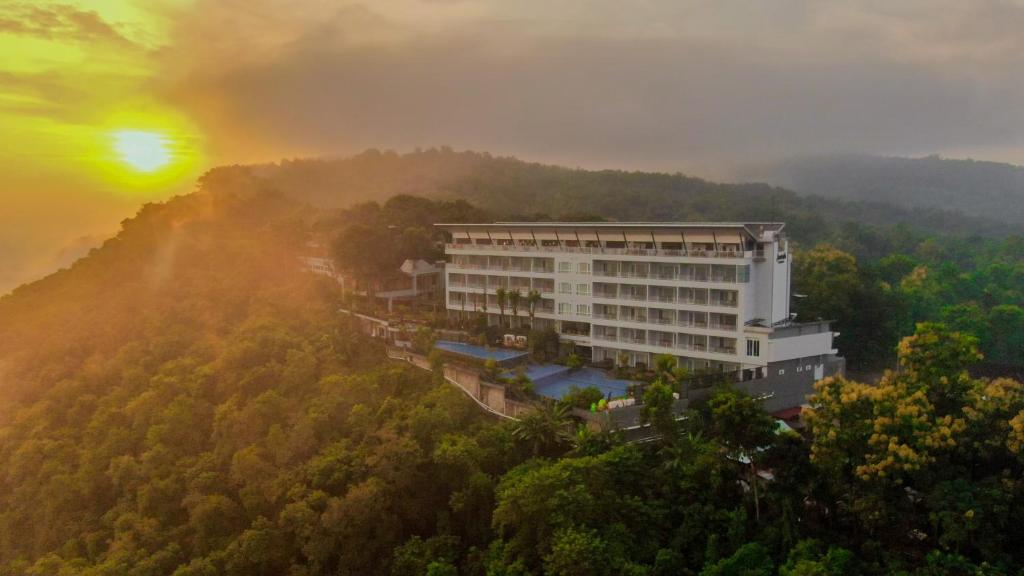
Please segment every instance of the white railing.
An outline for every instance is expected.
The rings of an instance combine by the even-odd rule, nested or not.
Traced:
[[[499,251],[512,252],[536,252],[545,253],[550,252],[647,256],[701,257],[712,258],[744,258],[763,257],[763,251],[701,250],[689,250],[646,248],[573,247],[560,245],[556,246],[502,245],[493,244],[489,245],[447,243],[445,249],[456,250]]]

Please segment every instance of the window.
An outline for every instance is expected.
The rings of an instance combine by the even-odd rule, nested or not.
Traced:
[[[745,355],[752,357],[758,357],[759,355],[760,341],[756,339],[747,339],[746,344],[747,350]]]
[[[572,294],[572,287],[571,283],[567,282],[559,282],[559,294]]]
[[[796,372],[800,373],[801,371],[802,373],[802,366],[798,365],[796,368]]]
[[[780,376],[785,374],[785,370],[783,369],[779,369],[778,373]]]
[[[737,267],[736,281],[740,283],[745,283],[749,282],[750,272],[750,265],[742,265]]]
[[[579,316],[590,316],[590,306],[585,304],[578,304],[576,308],[576,314]]]
[[[561,273],[572,273],[572,263],[568,261],[561,261],[558,265],[558,271]]]
[[[577,267],[577,272],[580,274],[591,274],[591,266],[589,262],[580,262]]]
[[[558,315],[571,315],[571,304],[564,302],[558,303]]]
[[[590,295],[590,284],[577,284],[576,295]]]

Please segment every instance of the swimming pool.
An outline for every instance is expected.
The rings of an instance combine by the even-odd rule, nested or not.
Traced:
[[[485,360],[492,359],[501,364],[506,364],[518,360],[527,356],[527,352],[497,348],[486,348],[482,346],[452,341],[440,340],[435,343],[435,348],[447,352],[472,358],[479,360]]]
[[[556,399],[562,398],[574,386],[579,388],[594,387],[600,390],[607,397],[616,397],[625,396],[631,381],[612,378],[608,376],[600,369],[585,367],[572,371],[566,367],[557,365],[542,365],[530,364],[525,374],[533,381],[535,391],[541,395]]]

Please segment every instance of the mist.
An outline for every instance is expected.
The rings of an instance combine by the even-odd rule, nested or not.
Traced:
[[[0,217],[0,292],[52,269],[59,253],[82,238],[108,235],[142,203],[191,190],[194,176],[217,165],[320,156],[340,157],[371,148],[403,150],[444,145],[575,167],[676,171],[718,180],[740,180],[750,167],[808,154],[851,153],[910,156],[935,154],[1024,164],[1024,74],[1024,6],[1008,1],[815,2],[792,0],[771,3],[650,0],[642,3],[436,0],[383,0],[375,3],[277,0],[168,2],[129,2],[136,20],[79,2],[81,9],[20,3],[0,16],[0,38],[28,38],[33,42],[59,42],[88,53],[99,68],[42,73],[0,69],[6,102],[0,109],[28,125],[4,136],[10,144],[0,148],[0,169],[10,185]],[[81,158],[53,151],[63,140],[43,137],[54,121],[86,126],[97,110],[125,108],[142,101],[188,118],[206,152],[204,165],[187,180],[156,190],[126,194],[75,172]],[[30,147],[44,151],[26,157],[26,133]],[[60,28],[43,25],[57,17]]]

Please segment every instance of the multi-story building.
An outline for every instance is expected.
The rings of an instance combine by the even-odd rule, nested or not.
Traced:
[[[541,295],[533,311],[535,328],[554,328],[564,340],[573,342],[595,362],[648,366],[656,354],[672,354],[687,369],[735,372],[739,380],[783,376],[789,369],[812,381],[843,369],[832,343],[833,335],[827,321],[797,323],[790,311],[791,257],[781,223],[540,223],[440,224],[452,237],[445,249],[450,261],[446,271],[446,305],[450,314],[486,314],[490,323],[497,323],[502,312],[497,295],[498,288],[526,295],[533,290]],[[525,323],[530,311],[526,304],[520,304],[513,322]],[[504,315],[513,315],[510,305],[504,305]]]

